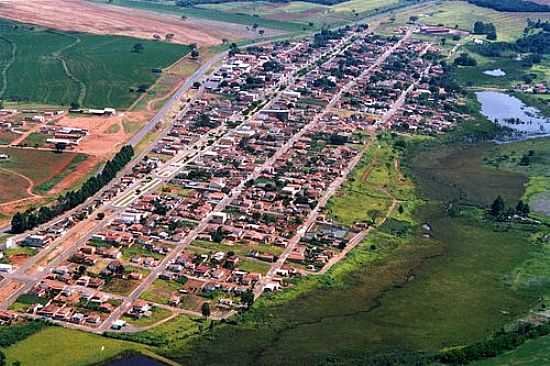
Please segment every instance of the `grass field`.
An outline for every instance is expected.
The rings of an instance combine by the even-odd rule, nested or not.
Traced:
[[[123,316],[123,320],[127,321],[131,325],[139,327],[145,327],[153,325],[171,316],[172,312],[169,310],[155,306],[154,305],[151,311],[151,316],[147,317],[142,317],[141,319],[137,319],[130,316]]]
[[[15,61],[10,64],[11,53],[0,52],[0,72],[6,72],[6,83],[1,79],[0,91],[4,91],[0,96],[4,99],[18,101],[62,105],[78,102],[86,107],[103,107],[126,108],[140,95],[129,90],[140,85],[152,85],[157,77],[152,72],[152,68],[163,68],[170,65],[189,52],[190,48],[186,46],[121,37],[101,36],[76,33],[65,33],[24,26],[20,24],[14,29],[15,23],[0,21],[0,39],[10,40],[9,46],[15,53]],[[144,52],[137,53],[132,51],[136,42],[144,45]]]
[[[518,199],[523,195],[524,186],[527,182],[527,176],[507,171],[500,171],[487,167],[483,167],[482,162],[485,153],[489,151],[492,145],[482,145],[477,147],[459,146],[454,147],[450,146],[428,154],[423,153],[416,155],[411,163],[416,173],[416,178],[420,188],[429,198],[445,202],[457,200],[471,204],[484,206],[488,205],[500,194],[508,203]],[[444,185],[446,189],[436,189]]]
[[[46,144],[48,137],[49,136],[38,132],[32,132],[24,139],[20,145],[34,147],[41,147]]]
[[[548,336],[528,341],[515,350],[496,357],[481,361],[476,362],[469,364],[472,366],[538,366],[550,364],[550,355],[548,351],[550,350],[550,337]]]
[[[146,350],[145,346],[133,343],[109,339],[88,333],[56,327],[50,327],[4,350],[10,365],[15,361],[19,361],[23,365],[36,365],[38,359],[41,366],[57,366],[61,365],[82,366],[87,366],[112,357],[124,351],[131,350],[141,351]]]
[[[499,12],[488,8],[480,7],[468,3],[464,1],[440,1],[440,2],[429,4],[417,9],[401,11],[395,13],[395,21],[388,24],[388,29],[398,24],[403,24],[407,22],[410,16],[418,16],[420,22],[432,25],[442,24],[451,27],[459,26],[457,28],[467,31],[472,31],[474,22],[478,21],[491,22],[495,25],[499,41],[511,41],[521,37],[524,28],[528,18],[546,20],[550,20],[550,13],[519,13]]]
[[[244,14],[254,16],[260,16],[264,18],[285,21],[290,21],[304,23],[312,22],[316,25],[335,25],[347,23],[358,20],[366,16],[391,8],[396,8],[407,3],[400,0],[352,0],[329,6],[299,1],[283,2],[269,2],[263,1],[247,3],[237,2],[233,2],[217,4],[208,4],[200,5],[199,8],[235,14]]]
[[[353,172],[351,177],[336,195],[329,201],[327,208],[329,215],[335,220],[345,225],[351,225],[357,222],[370,222],[374,211],[379,212],[378,216],[380,220],[392,203],[393,197],[402,201],[403,208],[410,213],[416,204],[413,192],[414,188],[410,181],[402,178],[394,163],[398,155],[393,149],[392,141],[385,138],[378,138],[366,151],[362,159]]]

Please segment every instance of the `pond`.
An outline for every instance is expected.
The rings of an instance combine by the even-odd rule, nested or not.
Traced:
[[[547,136],[550,135],[550,119],[541,115],[539,110],[533,107],[528,106],[519,99],[515,97],[501,92],[489,91],[476,92],[476,96],[481,105],[481,113],[491,121],[501,126],[507,127],[516,132],[518,136],[523,138]]]
[[[103,366],[166,366],[165,364],[153,359],[143,355],[138,354],[136,355],[131,355],[108,362]]]
[[[483,71],[483,74],[490,76],[497,77],[501,77],[506,75],[506,72],[503,70],[499,68],[497,69]]]
[[[550,216],[550,192],[542,192],[534,195],[529,202],[533,212],[534,212],[548,216]]]

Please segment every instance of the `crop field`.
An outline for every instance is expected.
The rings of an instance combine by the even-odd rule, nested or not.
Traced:
[[[179,16],[183,15],[192,18],[237,24],[250,27],[255,23],[261,28],[265,28],[288,32],[295,32],[303,30],[304,24],[297,22],[274,20],[239,12],[239,13],[226,12],[214,9],[208,9],[196,7],[190,8],[184,8],[177,6],[172,2],[163,2],[163,3],[138,0],[113,0],[110,4],[119,6],[170,14],[175,14]],[[107,3],[107,0],[93,0],[100,3]],[[243,27],[242,32],[246,33]]]
[[[442,24],[451,27],[459,26],[457,28],[467,31],[472,31],[474,22],[479,21],[494,23],[497,31],[498,40],[505,41],[512,41],[520,37],[526,25],[528,18],[533,19],[550,20],[550,13],[522,13],[500,12],[490,9],[476,6],[463,1],[456,1],[452,0],[429,4],[412,9],[395,13],[395,22],[388,23],[388,27],[393,27],[397,24],[404,24],[408,21],[410,16],[418,16],[420,22],[432,25]]]
[[[27,183],[18,186],[18,190],[26,191],[21,187],[26,187],[30,189],[37,188],[42,185],[46,185],[52,180],[56,179],[57,176],[70,173],[78,168],[78,164],[74,164],[75,160],[79,163],[86,159],[84,155],[67,152],[60,154],[54,152],[28,149],[10,148],[0,148],[0,152],[9,155],[9,160],[0,162],[0,168],[4,171],[8,171],[16,174]],[[2,180],[0,185],[5,187],[8,186],[8,181]]]
[[[3,203],[19,200],[28,197],[27,191],[30,187],[30,184],[23,178],[19,176],[14,174],[10,171],[6,170],[0,170],[0,185],[3,187],[0,191],[0,204]]]
[[[19,25],[14,29],[15,23],[3,21],[0,24],[0,38],[9,40],[11,49],[16,51],[14,63],[10,61],[11,54],[0,53],[0,66],[5,66],[0,71],[6,75],[4,80],[0,79],[0,91],[4,90],[1,99],[59,105],[68,105],[75,102],[88,107],[103,107],[126,108],[140,95],[130,90],[141,85],[151,85],[158,78],[152,72],[152,68],[164,68],[170,65],[188,53],[190,48],[186,46],[152,41],[140,41],[126,37],[115,37],[76,33],[65,33]],[[144,45],[143,52],[132,52],[136,42]]]
[[[275,3],[271,2],[263,2],[245,3],[233,2],[217,4],[209,4],[199,5],[200,8],[236,14],[244,14],[271,19],[291,21],[306,23],[312,22],[316,24],[339,24],[352,21],[374,12],[396,6],[404,3],[399,0],[351,0],[336,5],[330,6],[297,1]]]

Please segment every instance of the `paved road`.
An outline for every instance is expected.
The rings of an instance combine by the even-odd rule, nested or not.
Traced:
[[[181,252],[195,240],[201,232],[205,230],[208,225],[213,214],[224,211],[241,193],[244,188],[247,181],[254,180],[258,178],[264,170],[271,168],[276,161],[293,146],[293,145],[311,126],[316,125],[321,116],[317,115],[314,119],[303,127],[298,133],[294,135],[283,145],[268,159],[260,166],[255,168],[251,174],[241,181],[239,185],[232,189],[232,191],[224,197],[208,215],[200,221],[198,225],[191,231],[185,237],[178,245],[176,250],[172,250],[161,262],[159,266],[154,269],[126,299],[120,307],[116,309],[100,327],[98,331],[105,331],[111,328],[112,324],[131,308],[132,304],[138,299],[145,290],[151,286],[161,273],[165,271],[169,264],[173,262]],[[282,80],[286,85],[291,84],[295,79],[295,74],[287,80]],[[331,52],[332,57],[342,52],[350,46],[348,45],[335,52]],[[277,99],[275,98],[265,105],[262,109],[268,109],[271,104]],[[262,111],[261,109],[247,119],[247,121]],[[328,105],[334,105],[335,100]],[[342,91],[337,95],[341,96]],[[315,62],[313,59],[310,63]]]

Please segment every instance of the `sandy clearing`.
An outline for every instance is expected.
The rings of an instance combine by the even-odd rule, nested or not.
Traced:
[[[152,114],[141,112],[125,112],[109,117],[101,117],[80,116],[76,117],[70,116],[66,116],[57,122],[56,125],[61,126],[87,129],[89,133],[73,151],[95,156],[100,160],[104,160],[108,159],[121,148],[124,143],[133,135],[124,130],[123,121],[126,120],[141,123],[145,123]],[[121,126],[114,133],[111,127],[117,125]]]
[[[184,21],[174,15],[156,13],[142,10],[89,2],[82,0],[0,0],[0,17],[67,31],[75,31],[99,34],[125,35],[145,39],[152,39],[155,33],[163,37],[170,32],[174,34],[173,42],[184,44],[196,43],[205,46],[221,44],[223,38],[233,39],[251,38],[254,32],[246,32],[243,26],[221,22],[205,20],[189,19]]]

